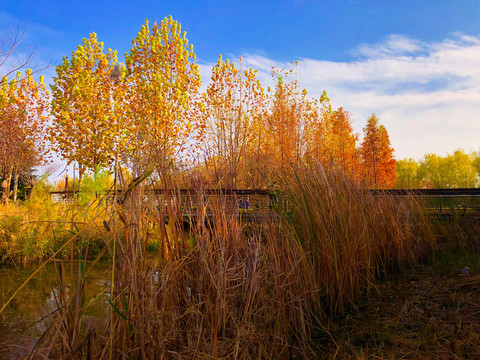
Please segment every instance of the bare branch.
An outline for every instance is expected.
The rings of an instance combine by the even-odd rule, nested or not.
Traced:
[[[0,85],[12,74],[28,67],[32,70],[32,73],[40,72],[52,66],[52,62],[46,64],[37,59],[38,55],[38,52],[35,46],[28,46],[23,53],[19,51],[23,42],[25,34],[25,29],[21,30],[18,26],[13,31],[8,27],[5,28],[5,34],[2,38],[0,34]]]

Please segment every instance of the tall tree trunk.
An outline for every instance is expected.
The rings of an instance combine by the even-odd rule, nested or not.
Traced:
[[[18,185],[20,172],[18,169],[16,172],[15,170],[14,179],[13,196],[13,201],[15,202],[17,201]]]
[[[10,166],[5,179],[3,183],[2,184],[2,192],[3,190],[2,197],[2,202],[5,204],[7,204],[10,196],[11,178],[12,178],[13,166]]]

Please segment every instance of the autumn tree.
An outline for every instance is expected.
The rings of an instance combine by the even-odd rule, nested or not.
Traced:
[[[346,111],[341,107],[333,111],[326,91],[324,91],[319,99],[309,100],[306,105],[304,131],[304,140],[307,146],[305,156],[306,160],[313,159],[320,163],[328,169],[336,169],[354,178],[358,179],[360,172],[360,158],[357,146],[358,135],[354,134],[350,118],[350,113]]]
[[[117,142],[119,116],[117,110],[119,102],[114,102],[115,95],[118,82],[112,74],[120,71],[118,67],[116,51],[109,49],[105,52],[103,43],[98,41],[96,34],[92,33],[72,54],[71,59],[64,57],[62,64],[56,68],[57,76],[53,79],[51,108],[52,120],[52,125],[50,129],[50,139],[55,150],[70,163],[78,162],[80,170],[80,177],[87,168],[95,171],[100,167],[108,165],[112,160]]]
[[[326,136],[331,138],[328,153],[330,159],[330,163],[343,172],[343,173],[354,177],[359,174],[360,163],[359,160],[359,153],[356,146],[358,136],[354,134],[350,118],[350,114],[341,107],[332,113],[330,117],[331,126]]]
[[[212,70],[211,82],[204,95],[205,103],[204,113],[208,123],[208,137],[205,146],[206,163],[214,175],[214,184],[226,187],[247,187],[251,184],[259,184],[252,178],[258,178],[261,156],[262,146],[264,142],[264,127],[262,121],[262,114],[264,110],[264,98],[263,89],[256,77],[256,71],[250,68],[242,70],[242,58],[239,59],[240,68],[235,67],[234,63],[227,60],[223,62],[221,55]]]
[[[274,156],[278,168],[285,169],[289,163],[298,163],[301,159],[305,151],[305,144],[303,140],[304,124],[303,118],[304,114],[307,94],[306,90],[299,91],[297,79],[292,78],[295,74],[293,69],[286,71],[277,68],[272,75],[277,78],[275,88],[271,97],[271,110],[270,114],[266,120],[266,125],[269,137],[269,150]]]
[[[330,142],[332,138],[327,134],[331,134],[333,110],[326,91],[324,91],[319,99],[313,99],[306,102],[305,114],[304,139],[306,147],[305,158],[308,160],[312,159],[323,164],[329,164],[329,150],[331,146]]]
[[[138,173],[140,168],[154,165],[158,172],[163,172],[168,165],[184,150],[189,141],[198,140],[203,132],[204,125],[198,111],[198,92],[201,84],[198,66],[195,62],[195,54],[186,37],[186,33],[181,31],[181,25],[170,16],[159,23],[150,24],[147,19],[136,37],[132,42],[132,48],[126,56],[126,64],[128,88],[127,99],[129,106],[127,110],[127,116],[134,129],[135,148],[133,161],[134,172]]]
[[[3,201],[6,202],[9,196],[12,178],[14,182],[13,191],[13,199],[16,200],[19,176],[25,171],[41,163],[45,155],[45,130],[48,111],[48,94],[42,76],[37,83],[33,78],[31,70],[27,70],[24,75],[18,72],[15,78],[11,79],[4,77],[0,83],[0,175],[3,179]]]
[[[447,155],[444,161],[446,161],[447,175],[448,182],[449,187],[467,188],[474,187],[478,181],[478,177],[473,160],[475,160],[471,154],[468,154],[461,150],[457,150],[452,154]]]
[[[418,176],[420,180],[420,184],[422,188],[447,188],[447,181],[445,177],[445,164],[442,160],[442,157],[436,154],[430,153],[425,155],[419,163]]]
[[[366,127],[364,129],[364,136],[360,151],[364,169],[364,175],[367,185],[377,188],[390,188],[394,185],[396,176],[395,171],[395,161],[387,130],[383,125],[379,124],[379,120],[374,113],[368,120]]]
[[[475,169],[477,173],[477,178],[480,179],[480,152],[478,151],[476,152],[472,152],[471,157],[472,155],[472,164]],[[477,183],[478,185],[478,180]]]

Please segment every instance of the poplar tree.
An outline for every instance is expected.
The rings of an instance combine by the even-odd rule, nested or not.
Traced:
[[[79,164],[81,178],[84,171],[88,169],[96,171],[97,168],[110,164],[114,156],[117,141],[118,119],[116,106],[120,106],[120,102],[114,103],[115,90],[118,83],[111,74],[118,72],[116,51],[109,49],[105,52],[103,43],[98,41],[96,34],[92,33],[72,54],[71,59],[64,57],[61,65],[56,68],[57,76],[53,79],[51,108],[52,124],[50,131],[50,137],[54,150],[70,163],[75,162]]]
[[[320,162],[327,167],[330,163],[330,158],[329,154],[331,147],[331,137],[327,134],[331,134],[332,120],[333,111],[326,91],[324,91],[319,99],[307,100],[306,103],[305,115],[304,136],[306,147],[305,156],[307,160],[313,159]]]
[[[193,47],[186,37],[186,32],[182,32],[180,24],[170,16],[163,19],[159,24],[154,22],[150,25],[147,19],[135,39],[132,40],[132,48],[126,56],[126,64],[128,88],[127,97],[128,106],[127,116],[134,129],[133,137],[136,144],[134,154],[135,172],[144,167],[155,166],[159,172],[171,165],[173,160],[178,157],[190,140],[198,140],[201,136],[205,127],[198,111],[198,93],[201,83],[199,72]]]

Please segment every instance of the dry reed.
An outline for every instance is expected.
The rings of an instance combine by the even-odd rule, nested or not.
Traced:
[[[48,330],[35,348],[34,355],[78,359],[229,359],[311,358],[314,354],[311,347],[312,332],[328,332],[324,327],[328,314],[340,313],[371,285],[375,277],[413,262],[436,247],[420,205],[412,199],[397,199],[386,196],[374,196],[339,174],[325,172],[323,168],[302,166],[283,176],[277,196],[271,199],[270,208],[256,213],[254,223],[242,223],[237,199],[225,195],[206,196],[201,188],[188,198],[182,197],[173,185],[166,188],[174,195],[161,195],[148,201],[140,186],[132,190],[126,200],[115,208],[118,224],[117,255],[115,259],[113,293],[106,296],[112,311],[109,326],[97,327],[88,326],[84,313],[85,304],[82,300],[82,283],[86,270],[80,267],[76,288],[59,287],[57,318],[50,321]],[[151,238],[160,239],[158,252],[152,257],[145,252]]]

